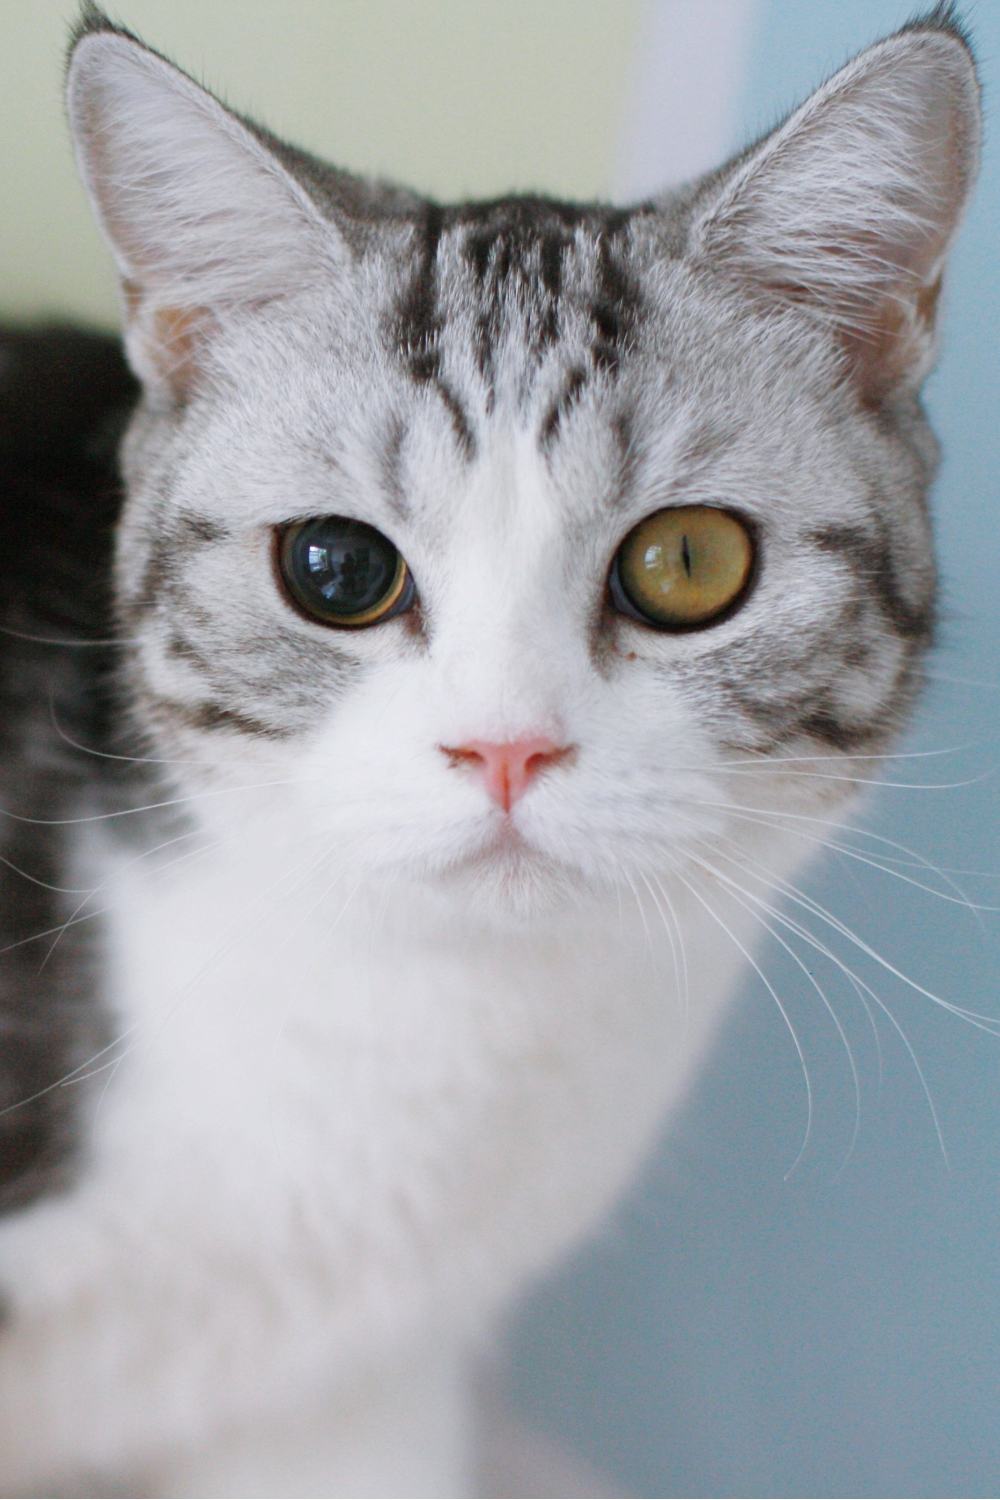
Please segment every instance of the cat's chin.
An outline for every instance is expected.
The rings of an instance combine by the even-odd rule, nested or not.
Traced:
[[[440,896],[456,909],[494,923],[523,925],[561,911],[577,911],[594,899],[594,889],[583,873],[530,842],[513,825],[503,825],[491,833],[479,846],[437,869],[432,880]]]

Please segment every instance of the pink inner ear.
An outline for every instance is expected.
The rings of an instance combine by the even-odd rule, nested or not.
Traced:
[[[196,374],[196,351],[205,334],[209,315],[207,309],[197,307],[188,309],[166,307],[157,310],[154,317],[155,339],[163,366],[163,375],[178,396],[188,395]]]
[[[933,282],[914,291],[910,289],[897,297],[885,296],[877,306],[871,326],[856,332],[846,329],[839,336],[848,353],[864,403],[876,407],[892,387],[899,383],[909,370],[920,367],[926,350],[932,348],[936,308],[944,276],[940,272]]]
[[[190,394],[198,374],[198,353],[210,331],[213,320],[210,310],[204,307],[145,307],[150,295],[133,281],[124,281],[123,286],[130,350],[144,379],[153,379],[158,385],[166,386],[177,401],[184,401]]]
[[[814,308],[845,351],[847,368],[865,403],[879,405],[895,386],[918,387],[929,370],[934,352],[934,315],[940,291],[942,265],[968,193],[978,158],[979,110],[974,67],[960,40],[933,28],[912,30],[878,45],[846,67],[743,160],[696,228],[696,244],[710,267],[733,274],[779,298]]]
[[[928,284],[917,284],[915,276],[901,269],[896,285],[874,288],[867,304],[859,299],[844,307],[840,321],[834,324],[837,339],[847,354],[853,376],[865,405],[876,406],[912,369],[919,369],[933,344],[936,311],[943,283],[943,269]],[[766,285],[777,297],[810,305],[816,302],[815,288],[777,280]],[[839,254],[835,248],[828,252],[832,261]]]

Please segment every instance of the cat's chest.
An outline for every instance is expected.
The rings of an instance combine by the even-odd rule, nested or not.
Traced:
[[[709,1033],[736,963],[688,926],[704,960],[692,970],[686,1022],[666,943],[658,954],[638,916],[554,922],[540,935],[438,928],[343,880],[325,887],[287,880],[266,853],[245,843],[237,865],[206,856],[160,879],[138,874],[124,858],[106,864],[105,980],[118,1040],[88,1083],[87,1140],[80,1179],[72,1192],[2,1227],[0,1274],[15,1303],[56,1308],[130,1285],[150,1317],[163,1287],[198,1299],[223,1278],[240,1319],[262,1316],[275,1285],[288,1288],[304,1330],[318,1317],[345,1341],[371,1333],[365,1307],[376,1308],[388,1332],[445,1305],[457,1317],[481,1315],[606,1213],[650,1140],[666,1103],[678,1098]]]
[[[159,1194],[200,1212],[268,1217],[267,1233],[304,1215],[331,1241],[367,1232],[383,1244],[386,1217],[432,1228],[444,1219],[480,1211],[487,1196],[531,1194],[553,1143],[570,1143],[585,1119],[601,1122],[621,1089],[651,1071],[648,1046],[667,1053],[676,1014],[646,949],[608,928],[562,926],[546,937],[442,927],[432,932],[398,894],[354,889],[350,878],[286,879],[265,846],[244,851],[238,865],[208,858],[169,878],[138,880],[123,866],[114,875],[107,948],[109,992],[122,1040],[92,1118],[95,1161],[148,1187],[150,1162],[162,1167]]]
[[[347,878],[326,875],[321,885],[277,879],[265,847],[245,854],[240,866],[209,860],[180,878],[131,883],[117,894],[108,925],[108,985],[125,1041],[94,1128],[105,1146],[113,1131],[135,1143],[145,1131],[160,1142],[196,1137],[201,1161],[253,1162],[263,1175],[301,1171],[315,1186],[326,1180],[342,1196],[352,1160],[360,1165],[401,1129],[433,1131],[439,1101],[465,1091],[487,1101],[484,1075],[502,1069],[511,1044],[511,988],[532,984],[524,971],[515,980],[511,965],[483,964],[387,923],[376,892],[358,893]],[[515,1028],[522,1059],[543,1041],[537,1023]],[[498,1003],[506,1011],[506,1030],[496,1025]]]

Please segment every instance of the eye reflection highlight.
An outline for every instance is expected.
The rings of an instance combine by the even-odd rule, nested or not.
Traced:
[[[340,628],[359,628],[378,624],[410,609],[415,597],[415,586],[405,561],[393,543],[375,528],[351,518],[327,517],[288,525],[279,536],[279,566],[282,579],[291,596],[304,612],[321,623]]]

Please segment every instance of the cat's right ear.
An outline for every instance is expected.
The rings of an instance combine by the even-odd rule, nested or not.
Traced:
[[[916,390],[930,367],[935,351],[935,313],[944,265],[976,173],[980,133],[978,84],[971,51],[949,3],[941,3],[928,15],[862,52],[771,133],[706,182],[693,210],[689,247],[691,258],[778,303],[795,302],[832,331],[841,346],[845,370],[867,402],[875,406],[901,389]]]
[[[341,236],[259,136],[181,71],[87,5],[71,49],[67,85],[68,111],[79,169],[118,268],[123,295],[126,346],[132,365],[155,403],[183,402],[198,374],[200,352],[215,329],[235,312],[284,296],[322,280],[348,253]]]

